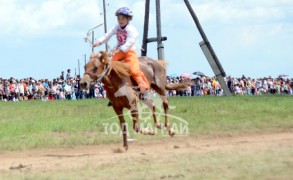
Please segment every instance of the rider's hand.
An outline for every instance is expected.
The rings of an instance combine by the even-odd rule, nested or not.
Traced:
[[[111,52],[112,57],[113,56],[121,51],[119,50],[121,49],[117,48],[115,49]]]
[[[97,41],[93,43],[93,47],[100,46],[102,44],[98,41]]]

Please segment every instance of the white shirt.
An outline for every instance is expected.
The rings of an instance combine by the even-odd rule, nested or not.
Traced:
[[[242,93],[240,88],[237,84],[235,88],[236,90],[236,94],[242,94]]]
[[[117,47],[118,48],[124,52],[126,52],[129,50],[136,50],[135,46],[135,42],[139,34],[135,28],[135,27],[129,24],[123,29],[118,25],[114,26],[109,32],[102,37],[98,39],[98,42],[103,43],[109,41],[110,38],[115,34],[116,34],[118,44]]]
[[[33,94],[32,88],[33,90],[33,85],[31,84],[28,85],[28,90],[31,95]]]
[[[66,83],[64,88],[67,93],[71,93],[71,86],[70,86],[67,84]]]
[[[19,88],[18,84],[13,85],[15,86],[15,93],[19,93]]]
[[[266,80],[264,80],[263,83],[263,87],[264,89],[268,89],[268,84]]]
[[[19,94],[20,93],[24,94],[24,88],[23,83],[19,83],[18,86],[19,90]]]
[[[57,86],[55,85],[53,85],[51,91],[52,89],[52,93],[55,94],[56,94],[57,90]]]

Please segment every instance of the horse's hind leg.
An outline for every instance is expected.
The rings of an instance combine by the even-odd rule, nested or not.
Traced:
[[[159,86],[155,85],[153,86],[152,86],[155,91],[159,94],[161,99],[162,99],[163,103],[163,106],[165,114],[165,126],[167,129],[170,136],[174,136],[175,134],[174,130],[172,129],[169,121],[168,112],[169,108],[168,103],[168,98],[166,94],[165,88],[160,88]]]
[[[146,99],[142,102],[144,103],[151,109],[154,121],[155,126],[160,129],[162,128],[160,121],[159,123],[157,122],[156,111],[155,102],[154,104],[153,100],[149,99]]]
[[[169,109],[168,102],[168,98],[165,96],[161,96],[161,97],[163,101],[163,105],[165,113],[165,127],[167,128],[169,135],[173,137],[175,134],[174,130],[172,129],[169,121],[168,111]]]
[[[113,107],[116,113],[117,114],[120,121],[120,125],[122,130],[123,138],[123,145],[126,150],[128,150],[127,135],[127,127],[125,123],[125,120],[123,114],[122,115],[123,110],[122,108],[114,107]]]

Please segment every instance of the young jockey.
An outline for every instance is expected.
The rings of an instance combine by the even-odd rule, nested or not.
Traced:
[[[110,40],[110,39],[115,33],[117,38],[118,44],[116,48],[113,52],[112,61],[119,61],[123,60],[130,65],[130,72],[132,77],[137,83],[140,89],[140,92],[143,93],[147,90],[150,89],[150,85],[148,81],[141,70],[140,70],[138,57],[137,56],[135,46],[135,41],[139,35],[137,31],[133,26],[128,23],[133,19],[133,14],[130,9],[126,7],[122,7],[117,10],[115,14],[117,17],[118,25],[114,26],[111,31],[100,38],[93,45],[94,47],[106,42]]]

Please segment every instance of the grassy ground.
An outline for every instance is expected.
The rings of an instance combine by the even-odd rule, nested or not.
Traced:
[[[4,171],[0,173],[0,179],[291,179],[293,164],[293,145],[283,146],[271,146],[265,149],[246,151],[229,151],[193,152],[162,156],[158,157],[150,156],[117,160],[97,165],[85,162],[82,168],[54,171],[49,169],[41,171]],[[13,103],[9,102],[0,102],[0,154],[9,151],[20,151],[24,150],[91,145],[121,142],[121,138],[118,134],[105,133],[105,123],[114,123],[119,122],[112,108],[106,106],[108,100],[84,100],[80,101],[28,102]],[[278,132],[293,132],[293,96],[255,96],[211,97],[180,97],[170,98],[170,105],[174,107],[170,111],[171,119],[174,124],[182,122],[188,125],[188,131],[190,136],[205,137],[238,135],[251,133]],[[154,136],[135,135],[130,129],[130,136],[145,141],[163,138],[161,132]],[[127,121],[132,125],[131,121],[127,116]]]
[[[17,151],[30,149],[64,147],[70,147],[82,145],[90,145],[117,142],[121,142],[121,138],[118,134],[105,133],[109,128],[109,124],[114,123],[118,126],[118,120],[112,108],[106,106],[108,100],[81,100],[83,101],[24,102],[0,102],[0,151]],[[170,106],[173,106],[169,113],[171,114],[171,120],[177,127],[180,130],[178,123],[184,122],[188,129],[189,134],[198,136],[205,135],[222,135],[237,134],[255,132],[272,132],[293,130],[293,96],[249,96],[240,97],[178,97],[170,98]],[[139,136],[140,139],[160,139],[163,134],[159,133],[154,137],[144,136]],[[131,128],[133,122],[126,116]],[[130,130],[130,135],[133,137],[137,136]],[[151,118],[144,123],[153,123]],[[163,116],[159,116],[160,121],[164,122]],[[111,126],[114,131],[116,126]],[[108,129],[104,125],[108,123]],[[141,117],[146,118],[147,114]],[[160,112],[160,106],[157,111]]]

